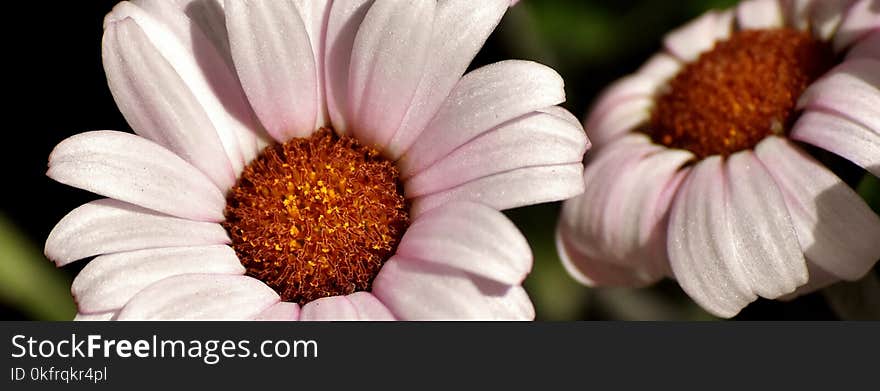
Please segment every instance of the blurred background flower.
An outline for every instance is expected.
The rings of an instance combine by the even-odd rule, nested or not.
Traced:
[[[57,2],[48,6],[37,2],[17,2],[10,15],[41,15],[35,22],[23,17],[7,25],[7,36],[16,37],[9,52],[18,54],[7,77],[12,85],[14,123],[5,130],[15,137],[7,140],[3,161],[8,177],[0,204],[0,320],[70,320],[76,311],[69,292],[71,278],[86,264],[82,261],[57,270],[42,254],[42,244],[55,223],[71,209],[99,197],[53,182],[45,176],[47,158],[53,146],[68,136],[92,129],[129,129],[115,105],[107,87],[100,56],[103,17],[117,1]],[[655,0],[624,0],[613,2],[593,0],[525,0],[509,11],[473,64],[471,68],[508,58],[534,60],[555,68],[566,80],[567,100],[563,106],[582,118],[597,93],[611,82],[636,70],[640,64],[660,47],[663,34],[712,8],[725,8],[737,3],[732,0],[689,0],[678,2]],[[534,269],[524,284],[534,303],[538,320],[701,320],[716,319],[694,304],[672,280],[644,289],[606,288],[592,289],[581,286],[564,272],[552,240],[560,203],[553,203],[517,209],[506,212],[529,239],[535,258]],[[843,284],[787,302],[758,300],[733,319],[878,319],[880,288],[876,269],[860,282]],[[880,184],[875,177],[853,178],[856,188],[875,210],[880,210]]]

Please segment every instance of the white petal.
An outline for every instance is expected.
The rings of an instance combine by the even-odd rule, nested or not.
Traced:
[[[662,52],[654,55],[640,67],[636,74],[656,78],[656,84],[662,84],[676,75],[683,67],[683,63],[673,56]]]
[[[751,151],[743,151],[730,156],[726,165],[726,185],[728,226],[735,241],[736,253],[743,267],[753,292],[763,297],[773,299],[792,292],[799,286],[807,282],[808,275],[803,254],[782,194],[767,170]]]
[[[536,112],[504,124],[468,142],[437,162],[406,181],[404,185],[407,197],[411,198],[441,191],[483,177],[525,167],[578,163],[582,161],[588,142],[582,128],[554,115]]]
[[[373,284],[373,294],[387,306],[395,316],[403,320],[532,320],[534,316],[534,308],[526,292],[519,286],[511,286],[480,278],[455,269],[438,264],[407,259],[403,257],[394,256],[384,264]]]
[[[880,176],[880,134],[835,114],[831,114],[819,111],[806,111],[799,118],[790,134],[790,138],[811,144],[835,153],[863,167],[876,176]]]
[[[638,269],[653,269],[656,263],[652,261],[666,262],[665,235],[669,203],[680,181],[679,169],[694,156],[686,151],[661,148],[648,144],[643,148],[634,147],[629,149],[611,148],[601,151],[585,168],[585,193],[574,200],[581,204],[577,206],[568,204],[564,207],[561,223],[565,228],[561,232],[572,236],[567,240],[587,250],[584,255],[607,262]],[[656,270],[653,275],[662,276],[664,270]]]
[[[227,37],[222,7],[218,1],[183,0],[174,2],[164,1],[149,1],[123,2],[117,5],[105,19],[106,24],[129,17],[133,18],[156,48],[180,76],[204,110],[218,134],[235,173],[240,173],[244,165],[256,155],[256,134],[261,133],[261,128],[246,98],[236,75],[228,48]]]
[[[297,321],[300,317],[300,307],[297,303],[285,302],[278,302],[257,315],[255,320],[270,321]]]
[[[371,321],[394,320],[393,314],[377,299],[371,293],[365,292],[357,292],[346,296],[335,296],[318,299],[308,303],[303,307],[302,311],[301,320],[306,321]]]
[[[806,257],[823,269],[847,280],[857,280],[866,274],[880,258],[880,225],[880,219],[858,194],[826,168],[788,141],[772,137],[764,140],[757,146],[756,152],[782,191],[797,232],[798,239]]]
[[[111,321],[116,314],[116,312],[110,311],[112,312],[90,314],[78,313],[74,317],[73,321]]]
[[[783,27],[783,11],[781,6],[779,0],[747,0],[738,4],[736,11],[737,23],[741,29],[768,29]]]
[[[217,131],[191,88],[183,79],[189,74],[180,74],[154,45],[134,19],[127,17],[118,21],[109,23],[103,37],[103,61],[110,89],[119,108],[135,132],[166,147],[203,172],[219,187],[224,190],[231,188],[235,181],[235,173]]]
[[[172,276],[195,273],[243,275],[245,270],[232,248],[224,245],[165,248],[151,249],[102,255],[89,262],[77,276],[73,282],[71,289],[80,311],[89,312],[102,312],[120,309],[137,293],[153,283]]]
[[[269,134],[278,142],[284,142],[294,137],[303,137],[312,133],[315,129],[319,109],[318,94],[317,68],[308,31],[295,4],[291,1],[279,1],[227,0],[225,10],[231,51],[237,72],[245,92],[257,115]]]
[[[624,135],[629,133],[638,126],[646,123],[650,120],[651,112],[655,104],[655,98],[642,96],[621,100],[604,110],[598,110],[591,112],[584,127],[591,141],[598,146],[603,146]]]
[[[815,110],[837,114],[871,130],[875,133],[880,134],[880,70],[880,60],[868,59],[854,59],[847,61],[830,71],[819,80],[812,84],[800,97],[798,104],[799,109]]]
[[[279,302],[279,297],[273,290],[259,280],[244,276],[213,274],[185,274],[164,279],[142,290],[125,305],[118,315],[118,320],[248,320],[254,318],[269,307]]]
[[[489,65],[468,73],[458,83],[428,126],[399,162],[403,176],[408,177],[424,169],[466,142],[503,123],[534,111],[561,103],[564,99],[563,81],[557,73],[548,67],[533,62],[509,60]]]
[[[501,213],[483,205],[471,203],[451,203],[420,216],[407,230],[398,246],[396,254],[407,258],[437,263],[469,272],[484,278],[512,285],[521,283],[532,267],[532,259],[530,247],[515,225]]]
[[[477,2],[470,0],[449,0],[438,3],[433,25],[433,31],[428,50],[432,59],[427,62],[415,95],[399,129],[395,132],[389,143],[387,152],[390,157],[396,159],[410,147],[436,113],[485,41],[497,25],[509,5],[508,0],[486,0]]]
[[[650,270],[632,268],[614,263],[607,262],[603,259],[596,259],[586,255],[590,252],[582,247],[584,243],[566,232],[565,228],[560,227],[556,235],[556,248],[563,266],[570,276],[581,284],[591,287],[610,286],[643,287],[654,283],[663,277]]]
[[[316,123],[315,127],[320,128],[329,124],[329,119],[327,109],[326,98],[324,61],[326,50],[326,44],[327,28],[333,1],[293,0],[298,9],[309,36],[310,41],[310,45],[313,50],[313,55],[316,62],[316,73],[317,101],[318,105]]]
[[[101,199],[83,205],[70,212],[53,228],[46,241],[44,253],[60,267],[79,259],[101,254],[153,248],[226,244],[230,241],[224,228],[217,223],[198,222],[167,216],[113,199]]]
[[[702,53],[711,49],[717,41],[728,38],[733,28],[732,22],[733,16],[732,12],[720,12],[710,11],[685,25],[667,34],[664,38],[664,45],[669,52],[685,62],[695,61]]]
[[[399,126],[411,103],[425,68],[432,31],[431,22],[434,18],[436,1],[380,1],[374,3],[363,20],[354,42],[351,57],[348,92],[348,101],[350,105],[349,125],[360,141],[371,146],[384,146]]]
[[[201,172],[168,150],[148,140],[131,134],[112,131],[93,131],[75,135],[60,142],[50,154],[47,175],[58,182],[171,215],[196,220],[218,222],[224,220],[223,211],[226,201],[219,189]]]
[[[482,203],[499,210],[507,209],[547,202],[560,201],[580,194],[585,190],[582,178],[583,166],[580,162],[575,164],[529,167],[505,172],[485,177],[468,182],[451,189],[414,199],[412,203],[411,214],[415,216],[441,205],[455,201],[469,201]]]
[[[357,32],[368,10],[373,5],[373,0],[336,0],[332,2],[327,28],[325,43],[324,73],[327,104],[330,119],[335,130],[341,134],[350,134],[347,116],[350,111],[349,94],[349,74],[352,50]]]
[[[691,174],[679,190],[671,210],[667,245],[673,273],[684,291],[706,310],[718,316],[733,317],[747,304],[756,299],[736,252],[737,238],[733,236],[729,228],[728,210],[725,204],[725,180],[720,157],[714,156],[703,160],[692,169]]]

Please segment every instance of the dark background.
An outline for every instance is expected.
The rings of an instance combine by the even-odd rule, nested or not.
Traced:
[[[56,183],[45,177],[47,158],[54,145],[73,134],[95,129],[130,130],[111,97],[101,65],[102,18],[117,1],[92,1],[8,2],[4,59],[6,86],[6,117],[13,120],[5,126],[3,164],[6,177],[0,196],[0,270],[0,319],[69,319],[74,312],[68,284],[85,262],[81,261],[59,270],[41,256],[43,243],[53,226],[69,211],[97,196]],[[532,59],[554,67],[565,78],[568,100],[564,106],[582,119],[599,90],[613,81],[633,71],[659,48],[664,33],[713,7],[729,6],[733,1],[689,1],[633,0],[609,2],[568,0],[524,0],[506,16],[472,66],[477,66],[507,58]],[[591,289],[581,286],[565,274],[556,255],[552,239],[559,203],[523,208],[507,212],[527,236],[535,254],[535,268],[525,284],[536,306],[538,320],[613,319],[714,319],[689,300],[672,280],[648,289]],[[823,295],[818,293],[787,302],[757,301],[745,309],[736,319],[838,319]]]

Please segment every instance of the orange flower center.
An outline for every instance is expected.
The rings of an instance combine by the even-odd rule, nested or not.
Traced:
[[[363,146],[350,137],[336,135],[332,130],[324,128],[307,138],[293,139],[281,145],[269,146],[246,168],[228,196],[224,226],[232,239],[232,246],[250,276],[261,280],[278,292],[282,300],[303,304],[319,298],[368,290],[382,265],[393,253],[409,221],[408,209],[396,166],[374,150]]]
[[[748,30],[735,32],[730,39],[717,43],[713,49],[701,55],[698,60],[687,65],[658,95],[650,124],[645,131],[657,143],[671,147],[689,150],[701,158],[713,155],[727,155],[753,147],[766,136],[785,134],[794,120],[797,100],[806,88],[833,65],[833,55],[828,45],[816,40],[809,33],[790,29]]]

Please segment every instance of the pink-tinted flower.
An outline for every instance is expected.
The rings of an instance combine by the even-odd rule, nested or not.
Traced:
[[[760,0],[741,2],[735,9],[708,13],[664,37],[664,49],[635,73],[610,86],[597,101],[586,121],[587,132],[597,148],[586,163],[586,193],[565,204],[556,244],[570,273],[586,285],[645,286],[669,275],[697,302],[715,315],[731,317],[759,296],[772,299],[809,292],[841,279],[850,281],[862,277],[880,257],[880,220],[855,192],[807,151],[818,151],[813,145],[849,160],[876,176],[880,173],[880,3],[875,0],[845,1],[788,1]]]
[[[108,197],[80,206],[62,219],[48,237],[45,252],[58,266],[97,255],[75,279],[72,289],[82,319],[532,319],[535,311],[521,283],[531,268],[531,252],[520,232],[498,210],[571,197],[583,191],[581,158],[589,144],[579,123],[570,113],[556,106],[564,100],[563,81],[552,69],[528,61],[505,61],[463,73],[508,6],[510,1],[256,1],[233,0],[143,1],[121,2],[106,18],[102,53],[109,86],[120,109],[137,135],[112,131],[84,132],[61,142],[50,155],[48,177]]]

